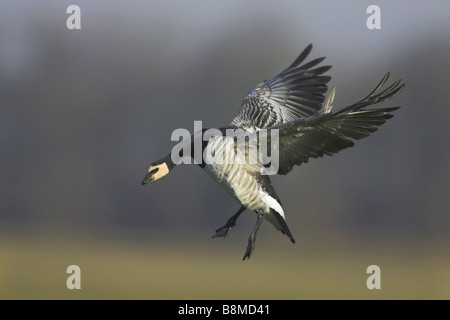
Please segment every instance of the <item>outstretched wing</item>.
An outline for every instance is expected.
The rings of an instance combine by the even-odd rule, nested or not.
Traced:
[[[366,107],[389,99],[395,96],[404,88],[404,84],[400,85],[400,79],[384,90],[380,92],[381,87],[386,83],[389,75],[388,72],[377,86],[367,97],[352,105],[339,110],[326,113],[320,113],[305,119],[301,119],[285,124],[280,125],[272,129],[278,129],[279,141],[278,147],[279,157],[279,174],[286,174],[291,171],[294,165],[299,165],[307,162],[309,158],[317,158],[326,155],[332,155],[343,149],[354,146],[352,139],[358,140],[368,136],[373,132],[382,124],[392,117],[391,112],[400,107],[396,107],[373,109],[363,109]]]
[[[292,65],[271,80],[262,82],[250,91],[243,101],[239,112],[235,118],[231,121],[231,127],[241,128],[250,131],[271,127],[315,114],[321,109],[324,98],[323,93],[327,91],[327,84],[332,77],[320,75],[331,69],[331,66],[324,66],[313,69],[312,68],[324,60],[324,57],[316,59],[303,65],[300,65],[308,55],[312,48],[311,44],[304,49]]]

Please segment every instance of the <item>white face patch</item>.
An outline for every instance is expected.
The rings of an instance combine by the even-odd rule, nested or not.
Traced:
[[[169,173],[169,169],[166,163],[163,163],[155,166],[151,166],[149,167],[148,172],[150,172],[156,168],[160,168],[159,169],[153,176],[152,182],[159,179],[163,177]]]
[[[274,210],[282,216],[285,221],[285,219],[284,211],[282,208],[279,202],[271,196],[268,193],[261,190],[260,193],[261,199],[266,205]]]

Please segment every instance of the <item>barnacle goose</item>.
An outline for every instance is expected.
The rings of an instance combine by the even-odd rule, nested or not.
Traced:
[[[202,159],[196,163],[242,205],[222,228],[217,229],[213,237],[225,237],[230,233],[241,213],[247,209],[252,210],[257,213],[257,222],[250,235],[243,260],[249,259],[254,250],[257,232],[264,218],[271,223],[294,243],[295,241],[287,225],[284,211],[269,178],[263,171],[269,166],[261,160],[260,149],[248,144],[251,137],[257,137],[257,141],[264,140],[269,145],[272,140],[273,133],[276,131],[278,139],[271,147],[272,152],[278,152],[278,167],[276,173],[284,175],[290,172],[295,165],[305,163],[310,159],[334,154],[343,149],[354,146],[354,141],[369,136],[379,126],[392,117],[391,113],[400,107],[377,108],[367,109],[366,107],[389,99],[398,94],[405,86],[399,80],[382,90],[388,79],[389,73],[385,75],[372,92],[360,101],[347,107],[332,111],[332,105],[335,92],[334,87],[326,100],[324,95],[331,77],[323,75],[331,66],[315,67],[325,59],[318,58],[301,65],[312,49],[311,43],[288,68],[272,79],[261,83],[252,89],[243,100],[239,112],[229,125],[220,129],[219,134],[204,138],[205,129],[194,133],[184,147],[193,149],[196,142],[202,144]],[[166,175],[176,166],[171,154],[151,164],[142,184],[157,180]],[[227,130],[240,130],[242,136],[248,138],[244,144],[239,144],[236,137],[226,135]],[[257,150],[257,161],[249,161],[249,150]],[[218,152],[224,161],[211,161]]]

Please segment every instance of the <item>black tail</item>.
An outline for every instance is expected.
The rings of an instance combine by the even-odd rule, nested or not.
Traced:
[[[292,243],[295,243],[295,240],[291,233],[287,224],[284,218],[276,211],[272,209],[270,209],[272,215],[276,217],[277,221],[281,227],[281,232],[289,237]]]

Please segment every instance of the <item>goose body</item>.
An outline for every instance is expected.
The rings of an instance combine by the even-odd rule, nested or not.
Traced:
[[[286,217],[279,198],[270,181],[267,168],[276,164],[274,173],[285,175],[295,166],[306,162],[310,159],[332,154],[354,145],[354,141],[366,137],[392,116],[391,112],[399,107],[368,109],[366,107],[389,99],[398,94],[404,87],[399,80],[382,90],[389,76],[389,72],[368,96],[356,103],[332,112],[332,104],[335,92],[334,87],[326,100],[324,95],[331,77],[323,75],[331,66],[314,67],[325,59],[319,58],[301,65],[312,49],[310,44],[289,67],[271,80],[262,82],[251,90],[244,99],[238,113],[228,126],[221,128],[219,132],[205,139],[201,131],[191,136],[191,149],[197,138],[202,140],[202,158],[199,166],[230,195],[240,203],[241,207],[227,222],[224,226],[216,230],[214,237],[228,236],[241,213],[247,209],[257,213],[257,222],[250,235],[244,259],[249,259],[254,250],[257,232],[263,220],[269,221],[275,228],[288,236],[292,243],[296,243],[286,223]],[[176,165],[171,154],[151,164],[142,184],[159,179],[170,172]],[[269,165],[264,160],[264,149],[277,156]],[[227,134],[230,130],[239,133],[233,137]]]
[[[279,219],[286,219],[279,199],[275,192],[267,175],[262,175],[263,167],[261,163],[251,164],[241,148],[235,148],[235,144],[234,139],[227,137],[216,137],[211,138],[208,142],[207,147],[203,150],[205,155],[205,162],[209,162],[212,164],[205,164],[202,169],[229,194],[239,202],[245,208],[262,214],[266,220],[270,221],[278,230],[285,232],[290,236],[292,241],[295,242],[286,224],[283,225]],[[216,163],[211,158],[211,154],[219,154],[223,152],[223,163]]]

